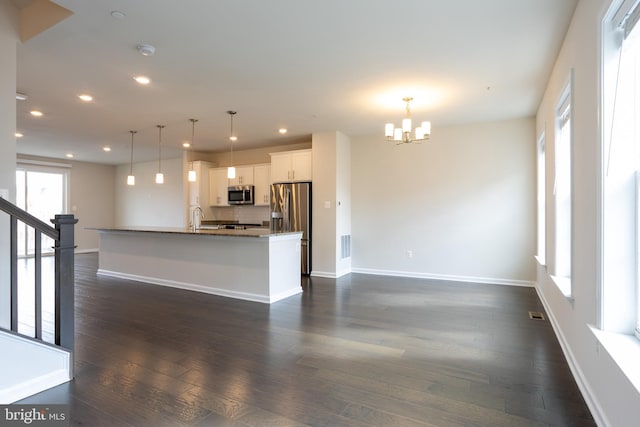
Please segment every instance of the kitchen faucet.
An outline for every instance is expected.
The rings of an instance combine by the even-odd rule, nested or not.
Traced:
[[[199,206],[197,206],[193,209],[192,216],[192,231],[196,232],[199,228],[201,218],[202,219],[204,219],[204,214],[202,210]],[[195,216],[198,211],[199,213],[198,217]]]

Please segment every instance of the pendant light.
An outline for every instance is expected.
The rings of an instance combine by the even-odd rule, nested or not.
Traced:
[[[162,172],[161,171],[161,141],[162,129],[166,126],[162,125],[157,125],[159,132],[158,154],[158,171],[156,174],[155,178],[155,182],[158,184],[163,184],[164,182],[164,176]]]
[[[233,165],[233,144],[236,140],[237,142],[237,138],[234,134],[233,123],[233,117],[238,112],[230,110],[226,113],[230,115],[230,133],[229,140],[231,141],[230,148],[230,166],[228,167],[227,176],[228,179],[235,179],[236,176],[235,171],[235,167],[231,165]]]
[[[190,120],[192,124],[192,136],[190,149],[191,155],[190,169],[188,172],[188,181],[191,182],[196,182],[197,180],[196,172],[193,168],[193,153],[194,141],[195,123],[199,120],[191,118]]]
[[[138,131],[130,130],[131,136],[131,144],[130,165],[130,173],[127,178],[127,185],[132,186],[136,185],[135,184],[135,177],[133,174],[133,158],[134,140],[134,136],[137,132]]]

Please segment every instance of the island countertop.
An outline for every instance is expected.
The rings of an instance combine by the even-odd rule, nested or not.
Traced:
[[[128,226],[124,227],[89,227],[86,229],[96,230],[100,232],[129,232],[152,233],[178,234],[195,235],[219,236],[236,237],[250,237],[259,238],[274,237],[294,235],[301,235],[303,232],[274,232],[267,228],[226,229],[207,229],[201,228],[194,231],[190,228],[170,227],[147,227]]]
[[[202,229],[195,231],[186,228],[140,227],[95,227],[100,236],[98,274],[143,282],[270,304],[302,292],[301,283],[301,232],[273,233],[268,228],[226,229]]]

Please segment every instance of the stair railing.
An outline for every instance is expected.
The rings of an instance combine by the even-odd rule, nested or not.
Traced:
[[[51,221],[55,227],[49,225],[4,199],[0,197],[0,209],[9,215],[10,222],[10,330],[14,333],[18,333],[19,310],[18,299],[18,220],[35,230],[35,266],[34,292],[35,298],[35,332],[33,338],[43,342],[42,331],[42,258],[41,247],[43,234],[54,240],[55,261],[54,296],[55,322],[54,344],[68,350],[73,354],[75,329],[74,324],[74,286],[75,282],[74,273],[74,225],[79,221],[72,215],[56,215]]]

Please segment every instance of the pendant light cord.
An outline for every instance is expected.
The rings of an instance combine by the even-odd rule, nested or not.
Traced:
[[[162,125],[157,125],[158,129],[159,129],[159,133],[158,156],[158,173],[161,173],[161,143],[162,139],[161,137],[162,133],[162,129],[166,126]]]
[[[236,139],[233,132],[233,120],[234,116],[237,112],[236,111],[228,110],[227,112],[230,116],[230,135],[229,137],[231,146],[230,147],[230,162],[232,166],[233,164],[233,143]]]
[[[130,175],[133,175],[132,171],[133,159],[134,141],[134,136],[137,132],[138,131],[130,130],[131,136],[131,144],[130,163]]]
[[[188,119],[192,122],[192,137],[190,149],[191,159],[190,164],[191,162],[191,168],[189,169],[193,170],[193,151],[195,142],[194,138],[195,130],[195,123],[199,121],[196,119],[190,118],[192,119]]]

